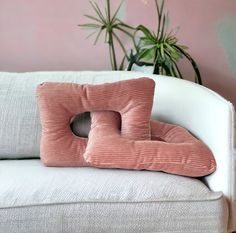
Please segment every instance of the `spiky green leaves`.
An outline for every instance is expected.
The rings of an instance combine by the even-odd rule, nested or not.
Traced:
[[[94,43],[95,45],[98,41],[103,32],[105,33],[105,41],[107,44],[108,42],[111,65],[113,70],[117,70],[123,68],[125,59],[128,59],[128,55],[125,47],[117,32],[119,31],[125,34],[133,40],[133,34],[129,32],[130,29],[134,30],[133,29],[132,27],[126,24],[117,17],[119,11],[124,1],[125,0],[122,1],[118,7],[112,17],[111,14],[110,0],[107,0],[106,3],[105,12],[102,12],[102,11],[96,2],[92,1],[90,1],[90,3],[94,11],[95,15],[96,16],[89,15],[85,15],[85,17],[89,19],[92,23],[88,23],[79,25],[80,26],[88,29],[92,29],[93,31],[88,37],[95,35],[95,39]],[[121,49],[124,55],[124,56],[119,67],[118,67],[115,47],[115,43],[117,43]]]
[[[165,0],[154,0],[157,13],[157,28],[155,33],[143,25],[139,25],[138,27],[134,28],[125,23],[118,18],[118,14],[124,1],[123,0],[115,11],[113,15],[111,15],[111,11],[110,0],[106,0],[106,6],[103,12],[96,2],[90,1],[91,6],[94,12],[94,15],[84,15],[91,22],[79,26],[92,30],[92,33],[87,36],[95,36],[94,44],[96,44],[102,35],[105,35],[105,41],[108,45],[111,65],[113,70],[123,69],[126,60],[130,61],[129,62],[128,70],[131,70],[132,64],[136,63],[139,65],[154,65],[154,74],[163,74],[180,78],[184,78],[178,66],[178,61],[183,58],[186,58],[190,63],[193,68],[195,76],[195,82],[202,84],[201,76],[197,64],[190,55],[186,52],[187,48],[186,46],[180,45],[174,31],[168,31],[169,19],[168,14],[164,13],[164,8]],[[133,42],[135,54],[132,49],[129,56],[123,42],[118,32],[121,32],[129,37]],[[123,58],[118,66],[117,62],[116,51],[119,47],[123,53]]]
[[[162,0],[159,5],[158,0],[155,0],[156,7],[157,11],[158,21],[157,29],[156,33],[152,31],[143,25],[139,25],[136,29],[136,33],[141,33],[137,46],[137,54],[135,55],[136,63],[144,62],[144,64],[147,62],[152,62],[154,65],[154,73],[159,74],[164,74],[170,76],[174,76],[179,78],[183,78],[182,74],[177,64],[179,60],[185,57],[191,64],[193,68],[195,75],[195,82],[202,84],[201,76],[196,63],[190,55],[186,51],[188,47],[178,44],[178,40],[173,31],[168,32],[168,14],[164,14],[164,0]]]

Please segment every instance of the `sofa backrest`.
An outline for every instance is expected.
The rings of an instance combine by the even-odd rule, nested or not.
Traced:
[[[156,82],[156,87],[152,115],[153,119],[159,119],[164,121],[178,124],[188,129],[194,134],[202,140],[208,143],[209,132],[207,129],[205,134],[201,135],[194,129],[194,125],[199,124],[203,125],[205,116],[204,112],[199,108],[204,108],[206,114],[209,106],[205,107],[202,99],[198,99],[200,93],[210,93],[214,97],[217,95],[208,89],[195,84],[191,82],[168,77],[153,75],[148,75],[137,72],[85,72],[43,72],[21,73],[14,73],[0,72],[0,158],[18,158],[39,157],[39,149],[41,130],[37,105],[36,92],[37,85],[43,82],[70,82],[83,84],[86,83],[96,84],[100,83],[111,82],[133,78],[144,77],[142,76],[153,78]],[[185,110],[190,106],[194,106],[191,111],[195,111],[196,119],[192,117],[193,113]],[[217,116],[222,113],[216,112]],[[215,110],[218,111],[218,104]],[[219,95],[219,99],[224,100]],[[206,128],[211,126],[206,124]]]
[[[85,83],[95,84],[109,82],[113,82],[126,79],[142,77],[145,74],[130,72],[43,72],[21,73],[14,73],[0,72],[0,158],[14,159],[15,158],[30,158],[39,157],[40,152],[39,149],[41,133],[41,128],[37,106],[36,89],[37,85],[43,82],[64,82],[84,84]]]

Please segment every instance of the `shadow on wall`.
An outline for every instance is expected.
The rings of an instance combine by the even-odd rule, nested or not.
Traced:
[[[204,82],[204,86],[206,86],[211,89],[215,91],[234,104],[235,108],[236,106],[236,97],[235,93],[236,85],[236,77],[234,78],[233,79],[231,75],[226,76],[226,75],[222,70],[222,74],[217,71],[208,67],[200,67],[200,68],[202,71],[202,75],[205,77],[212,77],[210,78],[205,78]],[[214,77],[222,77],[221,79],[217,78],[216,80]]]
[[[235,48],[236,36],[236,16],[228,16],[223,18],[218,22],[217,29],[219,40],[221,47],[224,49],[226,56],[228,59],[230,71],[231,71],[234,76],[235,74],[235,80],[236,78],[236,52]]]
[[[234,104],[235,108],[236,106],[236,97],[235,93],[236,83],[236,76],[235,78],[228,72],[226,73],[224,69],[216,69],[213,67],[199,63],[199,67],[201,74],[203,78],[203,85],[215,91]],[[180,62],[180,67],[182,71],[183,69],[183,73],[187,80],[192,81],[194,81],[194,75],[188,63],[184,60]]]

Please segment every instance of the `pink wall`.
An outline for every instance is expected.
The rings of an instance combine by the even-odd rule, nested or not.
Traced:
[[[101,42],[95,47],[92,45],[93,39],[86,40],[87,31],[81,29],[76,25],[86,21],[82,14],[90,12],[89,1],[75,0],[42,0],[38,1],[26,0],[1,0],[0,15],[0,70],[5,71],[25,71],[48,70],[105,70],[110,69],[107,50],[106,46]],[[204,84],[220,93],[236,105],[236,52],[234,44],[236,40],[236,0],[166,0],[166,9],[168,9],[171,23],[171,27],[180,27],[177,37],[181,43],[190,47],[189,51],[199,65],[203,78]],[[153,5],[154,0],[126,0],[121,13],[122,18],[135,25],[140,23],[145,24],[155,29],[156,21],[156,17]],[[190,68],[184,63],[182,66],[186,74],[192,75]],[[117,5],[119,0],[111,0],[112,4]],[[103,4],[106,0],[97,0],[98,4]],[[143,4],[147,1],[147,5]]]

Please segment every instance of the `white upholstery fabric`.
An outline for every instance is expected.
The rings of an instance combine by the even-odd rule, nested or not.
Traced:
[[[224,215],[227,209],[224,201],[222,199],[209,202],[204,201],[196,202],[157,202],[117,203],[100,203],[96,202],[84,203],[62,204],[35,206],[31,206],[16,208],[0,209],[0,227],[1,233],[226,233],[227,220]]]
[[[236,203],[235,154],[233,153],[234,141],[234,112],[233,105],[212,91],[208,89],[187,81],[166,77],[151,75],[144,75],[153,78],[156,82],[156,90],[153,109],[153,118],[181,125],[189,130],[207,144],[213,152],[217,162],[218,167],[216,172],[204,179],[212,190],[217,191],[222,191],[229,201],[230,211],[229,231],[236,230]],[[35,89],[38,84],[44,81],[55,81],[85,83],[103,83],[144,76],[142,73],[128,72],[37,72],[33,73],[0,73],[0,157],[6,157],[10,158],[19,157],[30,157],[39,155],[39,149],[40,127],[36,105]]]
[[[234,137],[234,108],[232,104],[214,92],[204,87],[195,84],[191,82],[183,82],[183,80],[175,79],[173,80],[169,79],[161,80],[163,81],[157,80],[157,86],[159,82],[159,88],[157,91],[156,101],[157,103],[156,116],[161,120],[167,121],[171,123],[178,124],[186,128],[208,145],[215,157],[217,164],[217,170],[212,175],[205,177],[205,181],[212,190],[217,191],[222,190],[229,202],[230,208],[230,212],[229,231],[236,231],[236,189],[235,170]]]
[[[222,233],[226,232],[228,212],[226,202],[221,192],[212,192],[200,181],[196,179],[178,176],[157,172],[102,169],[90,168],[54,168],[44,167],[40,160],[6,160],[0,162],[0,232],[11,233],[75,232],[107,232],[111,233],[138,232],[187,232]]]
[[[187,200],[198,201],[203,200],[205,201],[218,199],[222,197],[222,192],[212,192],[200,181],[196,179],[172,175],[158,172],[138,171],[107,169],[85,168],[55,168],[45,167],[38,159],[28,160],[6,160],[0,162],[0,182],[1,186],[0,193],[0,208],[5,207],[9,207],[33,205],[63,203],[67,203],[83,201],[87,202],[91,201],[106,202],[122,202],[157,201],[174,201]]]

